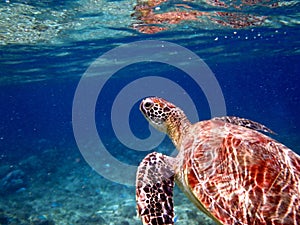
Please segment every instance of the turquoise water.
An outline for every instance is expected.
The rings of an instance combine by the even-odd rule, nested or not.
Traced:
[[[147,95],[169,96],[186,111],[193,122],[211,118],[214,110],[205,88],[216,97],[219,86],[226,107],[225,111],[216,103],[217,113],[244,117],[260,122],[276,132],[274,138],[300,154],[300,112],[299,69],[300,65],[299,48],[299,1],[248,1],[226,1],[215,3],[208,1],[170,1],[151,6],[141,1],[77,1],[1,1],[0,6],[0,96],[1,102],[0,119],[0,177],[1,181],[0,224],[59,224],[63,225],[80,224],[142,224],[136,216],[135,201],[134,176],[132,172],[147,153],[154,150],[170,155],[175,151],[170,141],[149,129],[147,123],[138,110],[139,101]],[[77,101],[78,86],[85,76],[93,75],[101,82],[105,71],[112,74],[112,69],[127,64],[111,75],[102,87],[96,86],[99,95],[94,101],[94,108],[84,108],[78,111],[73,109]],[[176,187],[175,200],[176,224],[213,224],[192,205]],[[181,68],[189,68],[193,64],[183,56],[185,52],[179,46],[196,55],[209,67],[215,83],[209,83],[207,79],[201,87]],[[82,126],[78,136],[73,130],[80,117],[84,122],[85,113],[91,110],[99,141],[89,136],[90,126]],[[112,50],[139,40],[136,49],[129,49],[113,56]],[[93,88],[87,87],[79,103],[92,103]],[[125,167],[115,164],[106,156],[96,150],[100,147]],[[184,105],[187,95],[193,101],[196,114]],[[146,139],[154,135],[163,139],[162,143],[146,140],[140,142],[133,138]],[[160,50],[153,53],[148,45],[150,40],[155,41]],[[183,89],[177,92],[166,80],[172,81]],[[86,161],[86,150],[95,160],[92,165]],[[100,62],[94,75],[91,69],[95,62]],[[150,76],[150,80],[142,84],[137,82]],[[179,69],[170,65],[178,60]],[[170,48],[169,43],[177,44],[175,50]],[[167,79],[157,82],[153,76]],[[141,5],[147,8],[142,17]],[[134,58],[137,51],[142,58]],[[171,61],[167,64],[155,59]],[[204,74],[201,67],[197,76]],[[104,56],[115,57],[109,61]],[[127,57],[120,59],[123,53]],[[184,11],[185,15],[177,13]]]

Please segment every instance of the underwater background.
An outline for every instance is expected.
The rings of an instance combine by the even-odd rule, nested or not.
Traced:
[[[86,162],[73,132],[74,117],[73,104],[76,91],[80,80],[95,60],[114,48],[136,41],[168,41],[183,47],[199,56],[210,68],[222,91],[226,106],[226,114],[247,118],[262,123],[277,133],[271,136],[300,155],[300,56],[299,1],[273,1],[265,0],[243,1],[218,1],[202,0],[180,1],[90,0],[60,1],[2,0],[0,4],[0,193],[0,224],[36,225],[111,224],[122,225],[142,224],[136,215],[134,178],[129,172],[114,167],[104,157],[99,161],[100,167],[110,175],[120,173],[127,184],[106,178]],[[206,96],[202,89],[181,70],[173,66],[153,61],[132,63],[113,74],[103,86],[95,105],[95,122],[101,142],[111,156],[126,165],[136,167],[146,154],[154,150],[170,155],[175,150],[167,137],[155,148],[147,148],[143,151],[134,149],[135,140],[127,139],[132,143],[131,147],[120,141],[114,130],[112,108],[115,100],[122,89],[135,80],[149,76],[163,77],[173,81],[184,89],[183,95],[189,95],[195,104],[199,120],[210,119],[212,115]],[[215,224],[193,206],[176,187],[175,192],[175,224]],[[135,101],[130,110],[127,122],[133,135],[143,140],[152,135],[147,122],[140,113],[138,107],[140,101]],[[123,96],[124,108],[131,97]],[[107,61],[105,65],[113,65],[117,62]],[[172,89],[166,88],[165,92],[171,95]],[[117,116],[124,113],[119,106]],[[156,83],[149,83],[150,88],[155,88]],[[135,96],[140,100],[146,96]],[[123,121],[117,120],[120,127]],[[180,106],[180,101],[175,103]]]

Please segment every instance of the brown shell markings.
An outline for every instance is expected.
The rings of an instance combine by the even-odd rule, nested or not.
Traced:
[[[224,224],[296,224],[300,219],[300,201],[299,197],[300,189],[300,158],[289,149],[283,145],[268,137],[258,132],[239,126],[232,125],[217,121],[205,121],[194,124],[189,133],[183,140],[181,147],[183,154],[177,155],[182,161],[178,164],[183,166],[178,168],[179,179],[185,184],[186,192],[191,192],[194,196],[195,200],[201,204],[200,208],[204,208],[208,210],[214,218]]]

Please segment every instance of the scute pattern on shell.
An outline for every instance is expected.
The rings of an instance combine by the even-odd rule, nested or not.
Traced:
[[[283,145],[272,139],[258,132],[242,127],[219,121],[210,120],[197,123],[193,125],[183,139],[178,157],[180,166],[176,170],[176,176],[178,177],[179,183],[183,183],[185,191],[188,195],[192,194],[196,200],[195,205],[199,204],[206,209],[213,218],[223,224],[230,225],[234,224],[249,225],[257,224],[258,225],[295,225],[300,223],[300,157]]]
[[[272,130],[265,126],[259,123],[248,119],[232,116],[224,116],[222,117],[218,117],[212,118],[212,120],[216,120],[221,121],[232,124],[249,128],[254,130],[261,131],[268,133],[275,134]]]

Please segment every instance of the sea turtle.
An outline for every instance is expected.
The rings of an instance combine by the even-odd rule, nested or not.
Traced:
[[[144,225],[165,225],[174,224],[173,195],[174,181],[197,207],[219,224],[228,225],[293,225],[300,224],[300,157],[284,145],[258,131],[271,132],[267,127],[253,121],[236,117],[222,117],[191,124],[182,110],[166,100],[156,97],[150,97],[143,100],[140,105],[140,109],[148,121],[157,129],[167,133],[179,152],[175,158],[154,152],[146,156],[138,167],[136,185],[137,209]]]

